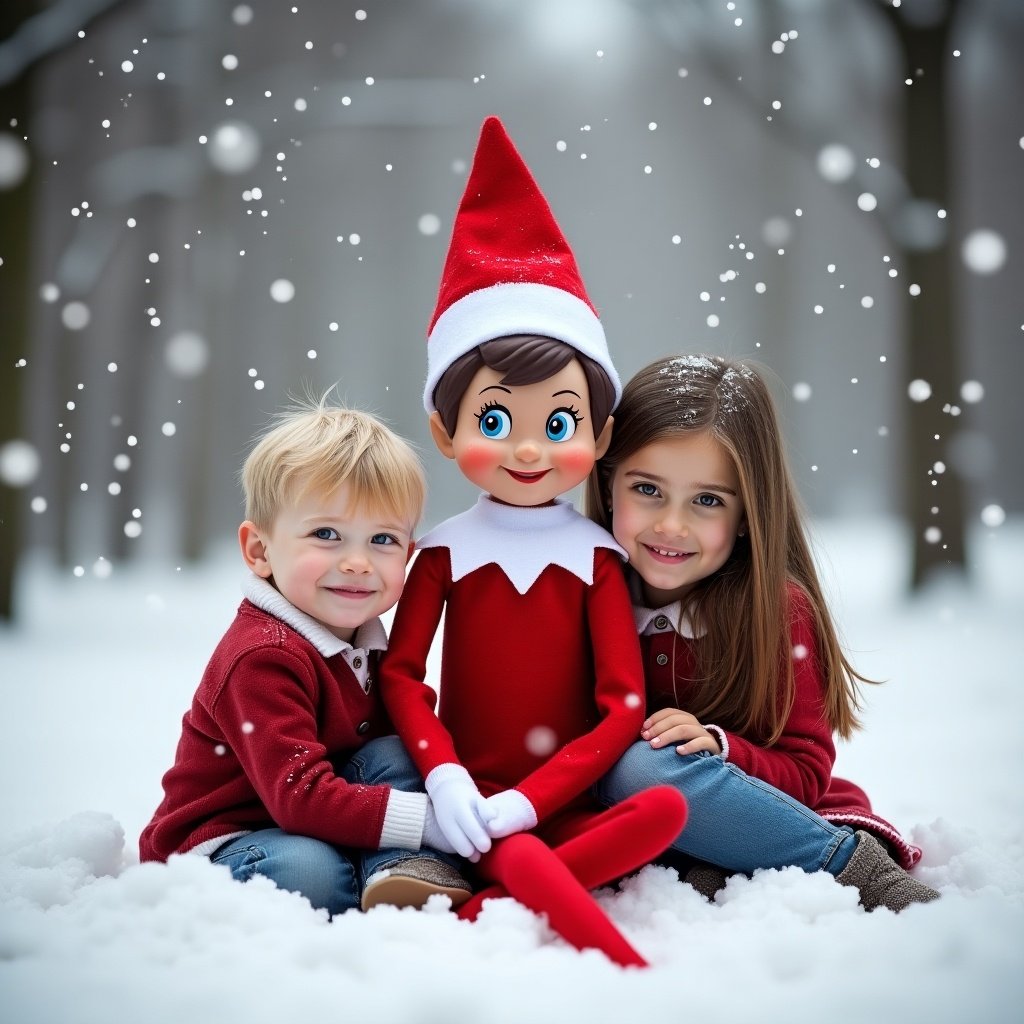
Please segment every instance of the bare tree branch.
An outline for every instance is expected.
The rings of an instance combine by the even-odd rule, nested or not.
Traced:
[[[44,10],[24,20],[12,34],[0,44],[0,87],[16,80],[30,70],[35,64],[73,42],[78,32],[98,17],[123,4],[127,0],[60,0]]]

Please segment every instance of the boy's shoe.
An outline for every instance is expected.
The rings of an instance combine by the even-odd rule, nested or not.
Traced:
[[[430,896],[436,893],[447,895],[451,900],[453,909],[467,901],[473,892],[471,886],[455,869],[443,861],[426,857],[416,857],[403,860],[389,868],[382,869],[372,874],[365,883],[361,901],[361,910],[366,911],[379,904],[385,904],[401,907],[422,907]]]
[[[869,912],[880,907],[885,907],[897,913],[914,903],[925,903],[939,898],[939,893],[927,885],[913,878],[891,858],[881,843],[872,834],[859,829],[856,833],[857,843],[856,848],[849,862],[835,878],[841,884],[857,887],[860,895],[860,903]]]

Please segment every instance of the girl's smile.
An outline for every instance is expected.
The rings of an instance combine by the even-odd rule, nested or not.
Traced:
[[[652,558],[659,561],[663,561],[667,564],[673,564],[692,557],[694,553],[687,551],[677,551],[648,545],[644,545]]]

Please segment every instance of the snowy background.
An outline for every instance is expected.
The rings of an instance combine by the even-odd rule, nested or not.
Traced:
[[[1024,1003],[1024,804],[1021,748],[1024,558],[1020,385],[1024,370],[1021,294],[1024,4],[1012,0],[614,0],[299,0],[57,0],[0,6],[0,615],[15,566],[11,623],[0,625],[0,1018],[13,1024],[339,1019],[449,1024],[643,1019],[1017,1021]],[[184,713],[206,660],[239,601],[240,558],[225,545],[240,517],[236,472],[253,433],[296,392],[339,384],[341,398],[380,414],[422,449],[432,486],[424,529],[467,506],[473,491],[429,444],[420,402],[423,338],[458,198],[482,118],[501,115],[572,242],[623,379],[651,360],[681,350],[756,357],[772,369],[799,489],[818,522],[823,568],[854,663],[886,685],[870,689],[865,731],[840,751],[838,767],[926,851],[916,873],[944,892],[938,904],[867,916],[832,879],[785,871],[734,882],[712,907],[667,871],[649,868],[601,901],[654,967],[631,973],[567,948],[536,918],[507,900],[465,925],[438,904],[422,914],[385,908],[328,922],[299,899],[257,882],[243,888],[200,858],[138,866],[136,837],[157,804]],[[965,531],[967,572],[908,594],[922,551],[953,560]]]
[[[865,731],[840,751],[838,770],[864,785],[877,806],[926,850],[915,874],[943,891],[939,903],[868,915],[830,877],[789,870],[733,881],[711,906],[668,870],[650,867],[599,899],[653,966],[648,972],[622,971],[596,953],[576,953],[549,932],[542,921],[511,901],[495,901],[473,926],[456,920],[442,900],[422,913],[382,908],[329,922],[303,900],[257,881],[243,887],[203,859],[180,856],[167,865],[137,864],[136,839],[160,797],[159,777],[170,763],[180,721],[206,659],[237,604],[240,565],[227,549],[199,568],[122,569],[75,578],[40,561],[28,563],[18,583],[26,618],[20,629],[0,633],[0,672],[7,693],[0,733],[0,820],[0,998],[10,1024],[181,1023],[325,1019],[466,1024],[561,1021],[622,1022],[644,1018],[782,1021],[907,1019],[934,1022],[1017,1021],[1023,1000],[1024,876],[1021,717],[1024,713],[1019,626],[1024,617],[1024,528],[1013,522],[971,533],[975,585],[937,583],[911,603],[905,597],[906,537],[891,522],[820,525],[819,556],[848,645],[864,672],[890,681],[870,691]]]

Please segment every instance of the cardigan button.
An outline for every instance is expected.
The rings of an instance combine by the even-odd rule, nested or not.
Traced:
[[[668,628],[669,624],[667,617],[663,615],[659,615],[654,619],[654,624],[657,629],[664,629]]]
[[[356,730],[359,735],[364,735],[370,730],[371,724],[369,721],[363,721],[358,725]]]
[[[663,666],[667,664],[669,659],[667,654],[661,653],[657,655],[655,660],[659,666]]]

